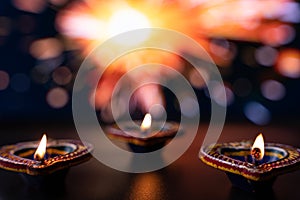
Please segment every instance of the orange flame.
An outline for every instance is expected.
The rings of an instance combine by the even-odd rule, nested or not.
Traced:
[[[144,118],[140,127],[140,128],[142,131],[146,131],[150,129],[152,121],[152,118],[150,114],[148,113],[147,113]]]
[[[263,159],[264,155],[264,139],[262,133],[260,133],[256,138],[254,143],[253,144],[251,149],[252,151],[256,148],[260,150],[260,152],[258,160],[259,160]]]
[[[44,134],[35,153],[34,155],[34,159],[39,161],[43,160],[46,152],[47,139],[46,134]]]

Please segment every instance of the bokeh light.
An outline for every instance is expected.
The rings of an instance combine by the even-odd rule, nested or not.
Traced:
[[[295,39],[296,31],[292,24],[299,20],[299,5],[291,1],[215,1],[211,2],[205,1],[198,2],[192,1],[170,1],[166,3],[162,1],[137,1],[125,1],[121,3],[96,1],[91,0],[84,2],[75,2],[66,7],[59,13],[56,21],[57,29],[67,38],[77,44],[83,56],[87,55],[95,46],[104,41],[110,36],[128,30],[143,27],[155,27],[171,29],[186,34],[197,42],[207,51],[214,61],[222,70],[224,77],[235,74],[234,78],[227,80],[225,89],[226,99],[221,99],[224,91],[216,85],[211,95],[212,99],[222,106],[228,106],[235,102],[235,95],[239,97],[250,97],[261,80],[253,80],[247,73],[239,74],[242,70],[229,68],[237,63],[232,62],[237,56],[241,56],[246,65],[252,68],[248,71],[257,70],[262,66],[272,67],[277,64],[282,50],[279,46],[288,44]],[[105,108],[109,104],[111,93],[119,77],[134,67],[144,63],[160,63],[172,67],[185,74],[194,88],[201,89],[205,87],[205,81],[209,81],[208,73],[204,71],[199,74],[175,56],[163,54],[156,55],[148,51],[138,51],[128,55],[124,56],[110,66],[112,71],[99,82],[95,96],[97,109]],[[152,96],[161,95],[155,89],[141,95],[137,94],[137,105],[146,109],[150,107],[147,97],[149,92]],[[179,42],[175,40],[173,44],[164,44],[182,52],[190,53],[190,49]],[[106,59],[106,54],[94,58],[94,63],[97,67],[102,68],[102,60]],[[134,84],[136,77],[149,77],[149,72],[132,77],[129,81]],[[117,47],[113,46],[107,51],[108,55],[114,54],[114,48],[120,48],[121,44]],[[241,50],[239,42],[249,42],[254,45],[244,45]],[[141,17],[133,17],[128,24],[126,19],[137,15]],[[244,63],[240,63],[239,69],[243,67]],[[174,24],[174,19],[184,19],[178,20]],[[81,24],[89,25],[84,28]],[[156,69],[152,68],[153,74]],[[258,44],[263,46],[257,48]],[[104,11],[99,14],[99,10]]]
[[[232,58],[234,58],[236,51],[234,44],[225,39],[217,38],[219,39],[213,39],[211,40],[209,45],[209,49],[211,53],[218,57],[220,57],[224,60],[228,60],[226,61],[232,60]]]
[[[52,77],[55,83],[59,85],[65,85],[69,84],[72,79],[72,74],[70,70],[68,69],[70,68],[64,67],[60,67],[56,69],[55,69],[53,73],[52,72]]]
[[[292,78],[299,78],[300,76],[300,52],[299,50],[291,49],[286,49],[282,51],[281,51],[277,62],[276,67],[279,73],[287,77]]]
[[[254,101],[250,101],[252,102],[247,103],[244,108],[244,113],[247,118],[252,122],[258,125],[265,125],[269,123],[271,119],[271,114],[269,110],[266,107],[259,103]]]
[[[288,25],[284,25],[276,24],[261,31],[263,32],[260,33],[262,41],[262,42],[271,46],[278,46],[286,44],[290,42],[294,39],[295,35],[295,31],[294,28]]]
[[[0,90],[4,90],[8,87],[10,80],[8,73],[4,71],[0,71]]]
[[[34,57],[41,60],[47,59],[54,58],[62,54],[63,48],[63,46],[59,40],[55,38],[44,38],[46,39],[41,39],[34,41],[30,47],[30,52],[32,55]]]
[[[281,100],[285,95],[286,92],[285,88],[283,84],[275,80],[265,80],[261,85],[261,91],[264,97],[270,100],[275,101]]]
[[[226,99],[222,99],[223,93],[222,88],[215,84],[210,98],[220,105],[228,107],[228,115],[244,115],[252,122],[258,125],[263,124],[272,119],[277,119],[275,115],[289,112],[284,109],[286,104],[298,104],[297,87],[293,84],[299,84],[300,72],[299,28],[300,18],[300,3],[294,0],[238,1],[179,0],[165,1],[109,1],[87,0],[80,1],[60,0],[14,0],[1,4],[0,25],[0,90],[4,97],[0,103],[4,107],[3,112],[11,112],[10,108],[31,113],[31,106],[25,106],[28,101],[41,110],[48,104],[51,108],[59,109],[63,112],[68,112],[69,97],[74,79],[82,61],[94,48],[112,36],[124,31],[146,27],[166,28],[180,32],[192,38],[204,48],[219,68],[225,84]],[[116,54],[121,43],[116,43],[103,54],[92,58],[91,63],[98,68],[91,72],[82,84],[98,84],[95,94],[90,94],[90,98],[95,97],[96,108],[101,120],[111,122],[113,118],[109,107],[112,93],[120,77],[135,67],[147,63],[157,63],[171,67],[184,75],[194,88],[200,103],[208,106],[200,109],[205,116],[209,110],[208,99],[201,95],[208,95],[205,82],[210,83],[210,74],[199,64],[199,72],[183,59],[176,55],[160,51],[137,51],[121,57],[113,63],[100,81],[96,82],[94,74],[103,69],[103,60]],[[180,112],[179,106],[168,99],[174,97],[157,85],[137,90],[130,101],[129,111],[138,115],[151,109],[158,116],[162,113],[161,109],[154,109],[153,105],[160,104],[173,112]],[[172,75],[161,69],[149,66],[149,70],[128,77],[128,84],[134,88],[137,79],[150,79],[155,80],[159,78],[172,79]],[[194,51],[178,40],[167,44],[161,38],[160,45],[190,55]],[[118,91],[117,117],[122,117],[125,111],[126,89]],[[192,116],[196,111],[192,109],[197,103],[187,97],[183,103],[185,116]],[[250,107],[268,117],[253,117],[253,111],[245,111]],[[151,34],[143,42],[147,42],[153,39]],[[16,105],[5,106],[14,101]],[[208,60],[200,56],[204,63]],[[242,111],[240,106],[246,104]]]
[[[281,5],[279,9],[281,14],[280,18],[282,21],[294,23],[299,23],[300,21],[300,5],[295,2],[289,2],[287,1]]]
[[[13,0],[13,4],[16,8],[20,10],[29,12],[34,13],[39,13],[43,11],[46,7],[47,5],[47,1],[43,0],[25,0],[27,1],[21,0]]]
[[[212,86],[212,91],[210,95],[210,99],[211,98],[218,104],[225,107],[231,105],[234,101],[234,95],[231,89],[225,84],[225,85],[224,89],[223,86],[219,83],[212,81],[209,84],[213,85]],[[224,93],[225,91],[225,95]]]
[[[200,89],[205,87],[206,86],[206,82],[208,82],[209,78],[209,73],[205,70],[207,69],[199,68],[196,70],[194,69],[189,72],[189,80],[191,83],[193,87]],[[199,72],[200,70],[200,74]]]
[[[197,101],[194,98],[187,96],[186,97],[182,99],[183,100],[179,102],[181,106],[180,108],[183,115],[187,117],[191,118],[199,114],[199,105]]]
[[[261,47],[256,49],[255,54],[256,61],[260,64],[264,66],[273,66],[275,64],[278,54],[278,53],[276,49],[269,46],[263,46]]]
[[[69,99],[69,98],[68,94],[66,90],[60,87],[58,87],[51,89],[47,94],[46,99],[49,105],[53,108],[60,108],[64,107],[67,103]]]

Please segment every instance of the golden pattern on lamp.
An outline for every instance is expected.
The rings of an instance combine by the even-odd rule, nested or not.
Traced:
[[[175,122],[170,122],[168,121],[162,124],[153,122],[151,116],[148,112],[142,121],[135,121],[131,123],[127,122],[120,122],[120,127],[116,124],[107,127],[105,132],[110,139],[125,142],[127,143],[132,151],[136,153],[143,153],[148,152],[155,151],[161,148],[177,134],[179,130],[179,124]],[[134,123],[139,126],[134,126],[132,123]]]
[[[67,139],[49,140],[47,143],[46,135],[44,134],[40,142],[38,141],[21,142],[16,144],[2,146],[0,150],[0,168],[11,171],[18,172],[30,175],[35,176],[41,175],[42,176],[51,174],[61,170],[65,170],[73,166],[84,162],[90,159],[91,157],[90,153],[93,148],[91,144],[85,143],[84,144],[78,140]]]
[[[281,175],[295,170],[300,169],[300,149],[288,145],[275,143],[264,143],[262,134],[259,134],[252,145],[252,141],[247,141],[224,143],[220,143],[202,147],[201,150],[200,159],[206,164],[215,168],[225,171],[233,185],[244,190],[252,192],[259,192],[269,190],[271,190],[273,183],[278,175]]]

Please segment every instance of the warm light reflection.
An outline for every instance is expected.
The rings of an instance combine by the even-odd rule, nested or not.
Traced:
[[[251,155],[254,151],[255,154],[252,156],[257,160],[262,160],[264,156],[264,141],[262,133],[261,133],[256,137],[255,141],[252,146],[251,151]]]
[[[46,152],[47,140],[46,134],[44,134],[35,153],[34,155],[34,159],[39,161],[43,160]]]
[[[145,173],[141,174],[137,174],[132,182],[130,195],[128,199],[136,200],[134,199],[145,200],[150,200],[167,199],[166,196],[166,191],[163,178],[161,174],[155,173]]]
[[[148,131],[146,130],[150,129],[152,121],[152,118],[150,114],[148,113],[147,113],[144,118],[140,127],[141,130],[144,131]]]

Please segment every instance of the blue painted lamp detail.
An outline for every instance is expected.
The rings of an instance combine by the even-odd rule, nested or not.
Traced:
[[[51,174],[57,171],[67,169],[72,166],[79,164],[86,161],[91,158],[90,152],[91,152],[93,148],[92,145],[87,143],[83,144],[81,141],[77,140],[66,139],[52,140],[47,143],[46,136],[44,135],[41,141],[37,141],[23,142],[11,145],[7,145],[0,148],[0,168],[5,169],[11,171],[24,173],[30,175],[46,175]]]
[[[136,153],[143,153],[148,152],[155,151],[161,148],[176,135],[179,129],[179,124],[175,122],[164,122],[163,126],[157,125],[152,122],[151,114],[146,114],[143,121],[135,121],[136,125],[137,124],[141,126],[137,128],[132,126],[132,124],[126,122],[122,123],[123,130],[116,124],[106,127],[106,133],[109,138],[113,140],[117,140],[119,141],[126,142],[132,151]]]
[[[253,145],[251,141],[234,142],[217,144],[202,147],[200,153],[200,158],[204,163],[208,165],[226,172],[233,185],[245,190],[253,192],[257,192],[261,190],[270,189],[277,176],[300,168],[300,149],[288,145],[272,143],[264,143],[261,135],[259,135]]]

